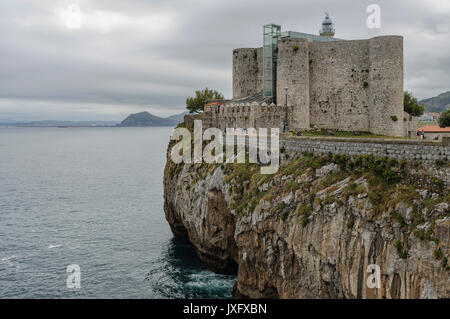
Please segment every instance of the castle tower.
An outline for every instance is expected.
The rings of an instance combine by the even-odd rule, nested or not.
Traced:
[[[333,37],[334,37],[335,33],[334,25],[331,19],[330,18],[328,13],[326,13],[325,16],[325,18],[322,23],[322,27],[320,31],[320,36]]]

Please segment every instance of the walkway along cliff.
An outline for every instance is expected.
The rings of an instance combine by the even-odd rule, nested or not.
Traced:
[[[281,139],[281,167],[275,175],[261,175],[257,164],[175,164],[168,158],[164,174],[165,214],[175,236],[185,238],[193,244],[200,258],[209,269],[221,273],[237,273],[237,281],[233,292],[235,297],[266,298],[450,298],[449,238],[450,220],[449,204],[450,150],[448,143],[354,138],[350,141],[339,139],[301,138]],[[366,282],[371,273],[369,265],[377,265],[380,270],[380,288],[370,288]],[[168,153],[174,144],[170,142]]]

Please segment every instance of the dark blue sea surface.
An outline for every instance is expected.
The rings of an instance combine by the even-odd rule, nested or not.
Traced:
[[[235,277],[215,274],[203,268],[190,245],[174,238],[164,217],[162,180],[167,146],[172,128],[12,128],[0,127],[0,298],[230,298]],[[74,264],[79,265],[81,272],[81,289],[69,289],[66,284],[68,266]]]

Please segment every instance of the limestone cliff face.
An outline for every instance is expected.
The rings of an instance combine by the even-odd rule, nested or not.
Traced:
[[[234,291],[235,297],[266,298],[450,298],[449,238],[450,222],[448,181],[439,179],[434,176],[449,176],[449,167],[401,163],[402,169],[395,163],[387,170],[393,174],[386,174],[387,180],[396,174],[400,179],[394,179],[385,184],[367,170],[345,169],[343,161],[301,156],[297,158],[291,156],[274,176],[259,175],[259,167],[242,164],[218,165],[175,165],[168,162],[165,173],[165,212],[174,234],[189,239],[195,247],[201,260],[213,271],[224,273],[237,273],[237,281]],[[380,268],[380,288],[369,288],[367,284],[371,263]],[[413,185],[415,180],[422,188]]]

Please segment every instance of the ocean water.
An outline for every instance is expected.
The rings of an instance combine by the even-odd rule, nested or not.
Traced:
[[[4,128],[0,129],[0,298],[230,298],[235,277],[215,274],[203,268],[190,245],[174,238],[164,217],[162,181],[166,150],[171,128]],[[80,267],[81,289],[69,289],[66,283],[68,276],[67,267],[74,264]]]

